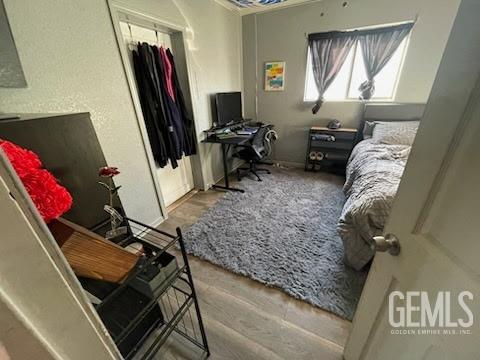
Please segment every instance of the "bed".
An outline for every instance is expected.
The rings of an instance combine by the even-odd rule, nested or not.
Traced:
[[[419,122],[424,110],[424,104],[367,104],[364,111],[364,115],[360,125],[358,141],[351,154],[347,164],[345,185],[343,189],[346,199],[337,228],[344,245],[345,260],[347,264],[357,270],[361,270],[373,258],[374,252],[371,247],[372,237],[381,234],[388,218],[410,150]]]

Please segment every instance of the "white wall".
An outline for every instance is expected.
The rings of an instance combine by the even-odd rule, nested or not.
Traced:
[[[329,118],[337,118],[346,126],[356,127],[362,112],[362,103],[358,101],[336,102],[325,102],[316,116],[312,115],[311,110],[313,103],[303,103],[307,46],[306,33],[351,29],[368,26],[418,19],[412,31],[410,41],[398,86],[395,101],[400,102],[426,102],[432,86],[460,0],[350,0],[347,7],[342,7],[343,0],[325,0],[306,5],[292,7],[243,17],[244,79],[244,86],[247,115],[255,117],[255,95],[258,96],[258,120],[275,124],[280,137],[275,147],[274,159],[303,163],[305,156],[309,126],[326,124]],[[263,69],[265,61],[281,60],[286,61],[286,88],[284,92],[264,92]],[[256,75],[259,79],[257,91],[255,84]]]
[[[29,359],[44,360],[50,360],[54,359],[53,355],[48,351],[47,346],[40,341],[35,334],[22,320],[18,314],[17,314],[4,303],[0,297],[0,359],[5,360],[25,360]],[[10,359],[6,358],[7,355]]]
[[[28,84],[26,89],[0,89],[0,112],[90,112],[97,133],[108,163],[119,167],[122,173],[116,180],[121,187],[120,195],[128,215],[151,224],[161,217],[160,207],[156,199],[154,184],[150,173],[124,71],[117,45],[106,0],[63,1],[47,0],[33,3],[27,0],[4,0],[12,31]],[[184,0],[135,0],[122,2],[125,7],[176,25],[189,27],[189,47],[193,56],[192,75],[195,85],[192,91],[196,124],[198,134],[211,125],[211,114],[208,96],[211,92],[240,90],[242,81],[241,70],[241,21],[239,15],[224,8],[211,0],[192,1]],[[221,165],[218,147],[201,145],[202,170],[208,183],[221,176]]]

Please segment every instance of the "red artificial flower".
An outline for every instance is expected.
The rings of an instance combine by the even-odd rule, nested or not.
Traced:
[[[69,210],[72,204],[72,198],[70,194],[63,186],[59,185],[53,175],[48,171],[44,169],[36,169],[24,177],[22,180],[26,189],[44,220],[48,223],[50,221],[57,218]]]
[[[99,176],[104,177],[112,177],[117,175],[120,174],[117,167],[112,167],[106,166],[99,169]]]
[[[12,165],[43,219],[48,222],[59,217],[71,208],[73,200],[69,192],[63,186],[59,185],[57,181],[51,173],[44,169],[38,156],[31,151],[22,148],[10,142],[6,141],[0,140],[0,148],[3,149]]]
[[[21,178],[27,174],[33,169],[39,169],[43,166],[38,156],[33,152],[29,150],[20,147],[8,141],[2,140],[0,138],[0,147],[4,150],[12,165],[15,170],[19,176]]]

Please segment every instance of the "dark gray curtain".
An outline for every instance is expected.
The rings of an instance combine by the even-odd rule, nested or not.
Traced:
[[[311,57],[313,72],[319,96],[312,110],[312,114],[316,114],[322,105],[323,101],[323,94],[335,78],[342,66],[352,46],[354,45],[357,38],[356,34],[352,33],[350,34],[333,32],[331,33],[315,34],[309,37],[309,46]]]
[[[367,80],[360,85],[359,89],[361,93],[360,98],[366,100],[370,99],[375,91],[374,78],[379,73],[392,57],[400,44],[409,33],[414,23],[409,23],[387,28],[377,29],[373,29],[362,34],[358,37],[362,51],[367,76]]]

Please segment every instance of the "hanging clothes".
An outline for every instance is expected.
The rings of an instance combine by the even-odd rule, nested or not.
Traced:
[[[168,93],[166,75],[165,64],[162,58],[160,49],[156,46],[152,46],[152,49],[155,54],[155,59],[158,75],[161,97],[165,105],[165,114],[168,131],[168,137],[171,144],[170,149],[170,156],[178,160],[182,158],[183,154],[183,124],[177,110],[175,103]]]
[[[175,91],[175,97],[177,100],[177,105],[182,116],[185,132],[185,145],[184,152],[187,156],[196,154],[196,141],[195,130],[193,120],[189,114],[186,107],[185,101],[178,78],[177,74],[173,55],[169,49],[167,49],[166,54],[169,60],[172,67],[173,83],[173,87]]]
[[[133,50],[133,59],[136,77],[140,98],[148,135],[155,160],[159,166],[163,167],[170,161],[173,168],[178,167],[177,160],[181,159],[184,155],[188,156],[196,153],[195,139],[193,122],[186,109],[185,102],[178,79],[172,53],[162,47],[152,46],[146,43],[138,43],[137,50]]]
[[[157,163],[160,167],[164,167],[170,159],[172,167],[175,168],[178,166],[176,159],[178,158],[174,155],[172,140],[170,135],[169,118],[167,105],[163,95],[161,80],[161,75],[158,68],[156,59],[158,58],[157,53],[149,44],[144,43],[137,46],[141,68],[144,71],[137,76],[137,83],[142,80],[148,84],[148,87],[144,88],[144,92],[140,91],[140,97],[152,98],[156,110],[154,118],[145,118],[146,124],[150,121],[154,123],[154,126],[158,129],[157,133],[158,137],[153,139],[153,142],[161,142],[165,148],[165,153],[160,156],[154,156]],[[152,127],[152,125],[146,125],[148,126]],[[150,142],[152,142],[149,135]]]
[[[175,101],[174,85],[172,79],[172,65],[169,58],[167,56],[165,49],[162,47],[160,47],[160,55],[164,66],[165,72],[165,76],[167,91],[169,96]]]
[[[158,166],[163,167],[168,163],[168,154],[165,142],[165,128],[164,124],[163,113],[158,102],[153,77],[149,76],[153,70],[152,64],[149,60],[150,56],[145,53],[149,51],[138,44],[138,50],[132,52],[135,73],[141,106],[149,140],[151,145],[153,155]]]

